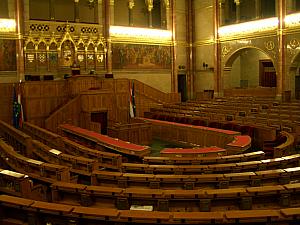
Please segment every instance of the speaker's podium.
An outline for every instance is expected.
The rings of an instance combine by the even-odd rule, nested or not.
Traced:
[[[79,75],[80,75],[80,67],[76,67],[75,69],[73,66],[71,72],[72,70],[72,76]]]
[[[72,76],[79,75],[80,75],[80,66],[78,64],[74,63],[71,67]]]

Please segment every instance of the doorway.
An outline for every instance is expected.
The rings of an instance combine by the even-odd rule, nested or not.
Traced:
[[[101,134],[105,134],[106,136],[107,132],[107,111],[102,111],[104,112],[92,112],[91,115],[91,122],[101,123],[99,124],[101,124]]]
[[[184,74],[178,74],[178,93],[182,94],[181,95],[181,100],[182,102],[186,102],[187,100],[187,94],[186,79],[186,75]]]
[[[259,68],[260,80],[259,82],[261,87],[276,87],[276,72],[272,61],[270,60],[260,60],[259,63]]]

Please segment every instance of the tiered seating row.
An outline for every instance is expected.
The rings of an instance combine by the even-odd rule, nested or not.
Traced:
[[[23,122],[23,130],[34,138],[49,146],[59,150],[63,152],[63,153],[67,153],[72,155],[76,155],[88,158],[97,160],[100,166],[107,168],[119,169],[122,161],[122,156],[118,154],[111,153],[93,149],[83,146],[73,141],[42,128],[27,122]]]
[[[183,143],[196,144],[202,146],[217,146],[222,148],[226,148],[228,152],[229,151],[237,153],[241,153],[251,146],[251,139],[250,137],[246,139],[238,145],[238,143],[234,137],[240,136],[239,132],[208,127],[203,126],[199,126],[184,124],[173,122],[150,119],[144,118],[144,120],[152,123],[153,135],[163,140],[174,142]],[[227,145],[232,144],[233,146]]]
[[[299,203],[300,191],[300,183],[256,187],[221,189],[216,190],[212,189],[184,190],[134,188],[123,188],[99,186],[92,186],[63,182],[57,182],[53,181],[47,189],[52,194],[48,197],[46,193],[39,198],[46,199],[51,202],[62,203],[75,204],[79,203],[83,206],[95,206],[102,207],[103,203],[108,207],[119,209],[128,209],[133,205],[150,205],[154,211],[173,211],[181,208],[181,211],[214,211],[221,207],[227,207],[228,202],[230,202],[230,206],[229,210],[244,209],[242,210],[255,209],[267,204],[273,209],[280,207],[293,207]],[[1,177],[0,189],[3,193],[30,198],[38,199],[35,192],[34,192],[38,185],[34,186],[27,175],[0,169],[0,179]]]
[[[264,158],[264,154],[266,154],[262,151],[255,151],[257,152],[252,152],[248,153],[231,155],[226,156],[210,157],[160,157],[146,156],[143,158],[143,162],[147,164],[160,164],[167,165],[171,164],[178,165],[189,165],[210,164],[228,163],[235,162],[244,162],[254,160],[260,160]]]
[[[132,163],[122,163],[122,172],[131,172],[140,173],[157,174],[162,173],[173,174],[171,173],[178,174],[189,174],[196,173],[194,174],[209,173],[236,172],[261,170],[279,168],[283,168],[294,165],[298,167],[300,160],[300,154],[294,154],[296,155],[291,155],[284,157],[262,160],[250,161],[238,162],[220,163],[207,165],[203,164],[199,165],[156,165]]]
[[[12,147],[8,145],[2,140],[0,140],[0,155],[2,159],[8,165],[16,171],[22,173],[27,174],[32,177],[43,180],[48,182],[54,180],[66,181],[70,182],[70,174],[69,167],[55,164],[46,163],[41,161],[28,158],[14,151]]]
[[[149,174],[127,173],[103,171],[94,171],[92,175],[92,185],[111,185],[123,188],[130,187],[147,187],[155,189],[164,188],[186,189],[213,188],[226,188],[236,186],[255,186],[271,184],[286,184],[299,178],[300,174],[300,167],[293,167],[282,169],[266,170],[250,172],[215,174],[205,174],[183,175],[157,174]]]
[[[131,143],[118,139],[112,138],[108,136],[92,131],[91,131],[78,127],[68,124],[62,124],[64,125],[60,125],[60,129],[63,134],[63,135],[68,136],[71,138],[77,137],[78,138],[84,143],[88,143],[95,147],[95,148],[99,148],[110,149],[119,153],[134,156],[142,157],[146,155],[149,155],[151,149],[147,146],[143,146]]]
[[[48,146],[36,140],[32,140],[33,148],[33,154],[47,162],[61,165],[70,167],[71,172],[90,176],[92,171],[98,169],[99,169],[99,163],[95,160],[87,158],[80,156],[75,156],[63,153],[61,151],[51,148]]]
[[[6,123],[2,121],[0,121],[0,136],[1,136],[6,139],[7,142],[11,145],[18,151],[22,154],[24,155],[31,156],[32,152],[31,153],[32,147],[32,138],[28,135],[13,127]]]
[[[48,222],[52,222],[62,220],[61,216],[71,218],[75,223],[80,221],[85,224],[89,224],[96,221],[102,221],[108,224],[113,224],[112,221],[116,222],[120,222],[128,224],[137,223],[141,223],[178,224],[217,224],[222,223],[226,224],[247,223],[251,222],[251,224],[273,222],[280,225],[290,221],[297,222],[300,218],[300,208],[288,208],[272,210],[243,210],[208,212],[154,212],[130,210],[118,210],[106,208],[98,209],[100,208],[84,207],[71,205],[52,203],[48,203],[26,199],[19,198],[5,195],[1,195],[0,200],[1,208],[3,212],[0,219],[5,225],[13,218],[19,221],[19,223],[25,222],[22,216],[25,212],[31,219],[34,224],[39,224],[47,218]],[[15,215],[15,210],[21,211],[22,213]]]

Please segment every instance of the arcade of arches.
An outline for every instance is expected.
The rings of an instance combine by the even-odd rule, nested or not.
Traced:
[[[103,0],[25,0],[21,1],[3,0],[0,13],[2,21],[0,31],[1,50],[0,83],[8,82],[50,79],[62,79],[71,73],[70,68],[74,63],[80,67],[80,73],[84,75],[92,73],[100,75],[113,74],[114,78],[123,78],[136,79],[164,92],[180,92],[183,88],[185,99],[193,99],[204,91],[213,91],[215,96],[224,96],[228,94],[247,92],[247,89],[264,88],[267,95],[274,95],[277,99],[292,98],[299,98],[298,69],[299,36],[297,31],[300,6],[297,0],[247,0],[243,1],[229,0],[212,0],[208,1],[192,0],[186,1],[164,0],[134,0],[130,1],[120,0],[109,1]]]

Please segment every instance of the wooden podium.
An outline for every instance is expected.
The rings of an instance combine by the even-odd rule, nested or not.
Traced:
[[[72,76],[79,75],[80,75],[80,67],[76,66],[78,67],[73,67],[73,65],[71,69],[72,73]]]

